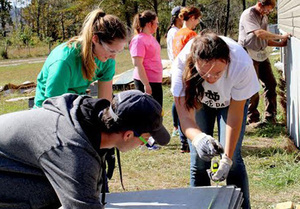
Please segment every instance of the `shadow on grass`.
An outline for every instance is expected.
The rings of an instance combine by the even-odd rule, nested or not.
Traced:
[[[168,144],[167,147],[168,150],[172,150],[173,151],[178,150],[179,152],[180,148],[180,145],[174,144]]]
[[[249,137],[264,137],[273,138],[277,138],[278,136],[287,135],[287,130],[285,124],[272,124],[268,123],[263,125],[262,125],[255,128],[250,126],[249,124],[246,128],[246,130],[245,135]]]
[[[257,147],[246,145],[242,147],[242,155],[243,157],[250,156],[255,156],[259,158],[270,157],[276,154],[285,154],[286,152],[287,151],[282,148],[276,147]]]

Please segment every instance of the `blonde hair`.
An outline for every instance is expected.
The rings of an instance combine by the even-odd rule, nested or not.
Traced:
[[[132,27],[134,29],[134,33],[137,34],[139,34],[146,25],[146,24],[155,20],[157,16],[158,15],[154,12],[150,10],[146,10],[145,12],[139,13],[134,16]]]
[[[70,39],[67,44],[70,48],[73,42],[76,48],[80,43],[81,49],[82,73],[84,78],[91,81],[95,74],[97,67],[93,53],[94,45],[92,41],[93,35],[98,35],[99,41],[110,44],[114,41],[118,39],[123,40],[128,38],[128,32],[126,27],[119,18],[113,15],[106,15],[102,9],[96,9],[91,12],[87,15],[85,19],[79,36],[74,37]]]

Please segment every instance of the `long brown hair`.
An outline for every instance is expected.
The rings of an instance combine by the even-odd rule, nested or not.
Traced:
[[[197,109],[201,107],[201,101],[204,95],[204,91],[203,84],[204,80],[199,74],[195,67],[195,63],[199,60],[204,60],[207,62],[213,60],[221,60],[227,63],[231,63],[230,62],[229,48],[225,41],[218,36],[214,33],[208,30],[203,30],[199,35],[194,38],[193,43],[191,47],[191,51],[187,58],[185,70],[183,74],[183,81],[185,85],[185,105],[188,110],[193,108]]]
[[[97,67],[93,53],[93,48],[94,46],[92,40],[93,35],[97,35],[99,39],[103,42],[110,44],[114,41],[118,39],[123,40],[128,38],[128,31],[126,27],[119,18],[113,15],[105,14],[103,10],[97,9],[88,14],[85,19],[83,24],[82,29],[79,35],[70,39],[67,43],[70,48],[73,42],[77,48],[78,42],[81,46],[82,71],[82,73],[84,78],[91,81],[94,76]]]
[[[146,24],[155,20],[157,16],[158,15],[154,12],[150,10],[146,10],[145,12],[139,13],[134,16],[132,27],[134,29],[134,33],[137,34],[139,34],[146,25]]]

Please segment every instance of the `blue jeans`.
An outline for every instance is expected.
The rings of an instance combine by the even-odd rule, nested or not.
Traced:
[[[229,173],[228,177],[226,181],[227,185],[235,185],[240,188],[243,193],[243,197],[244,199],[242,207],[244,209],[250,209],[249,191],[249,187],[248,178],[244,162],[241,155],[241,150],[245,129],[249,101],[247,101],[244,108],[243,124],[242,125],[240,136],[235,149],[233,159],[233,165]],[[225,143],[226,121],[227,119],[228,107],[224,108],[211,108],[203,104],[203,106],[195,115],[197,124],[202,131],[207,134],[213,136],[213,133],[215,121],[217,118],[219,140],[224,148]],[[190,183],[192,187],[197,186],[210,186],[210,180],[206,171],[208,169],[210,169],[210,162],[206,162],[200,159],[198,155],[196,150],[189,140],[191,162],[190,167]]]
[[[182,144],[188,144],[187,138],[186,137],[182,131],[181,131],[179,118],[177,112],[175,104],[175,102],[173,102],[172,107],[172,112],[173,122],[173,126],[178,128],[179,135],[181,143]]]
[[[172,112],[173,126],[177,128],[178,128],[178,127],[179,123],[178,125],[179,120],[175,104],[175,102],[173,102],[172,107]]]

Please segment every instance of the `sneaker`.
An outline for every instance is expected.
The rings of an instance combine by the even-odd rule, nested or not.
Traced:
[[[178,129],[174,128],[172,133],[172,137],[179,136],[179,132]]]
[[[158,150],[161,148],[159,146],[154,144],[151,146],[149,144],[145,145],[147,146],[148,150]]]
[[[183,153],[189,153],[190,152],[189,145],[187,144],[181,144],[181,147],[180,152]]]

